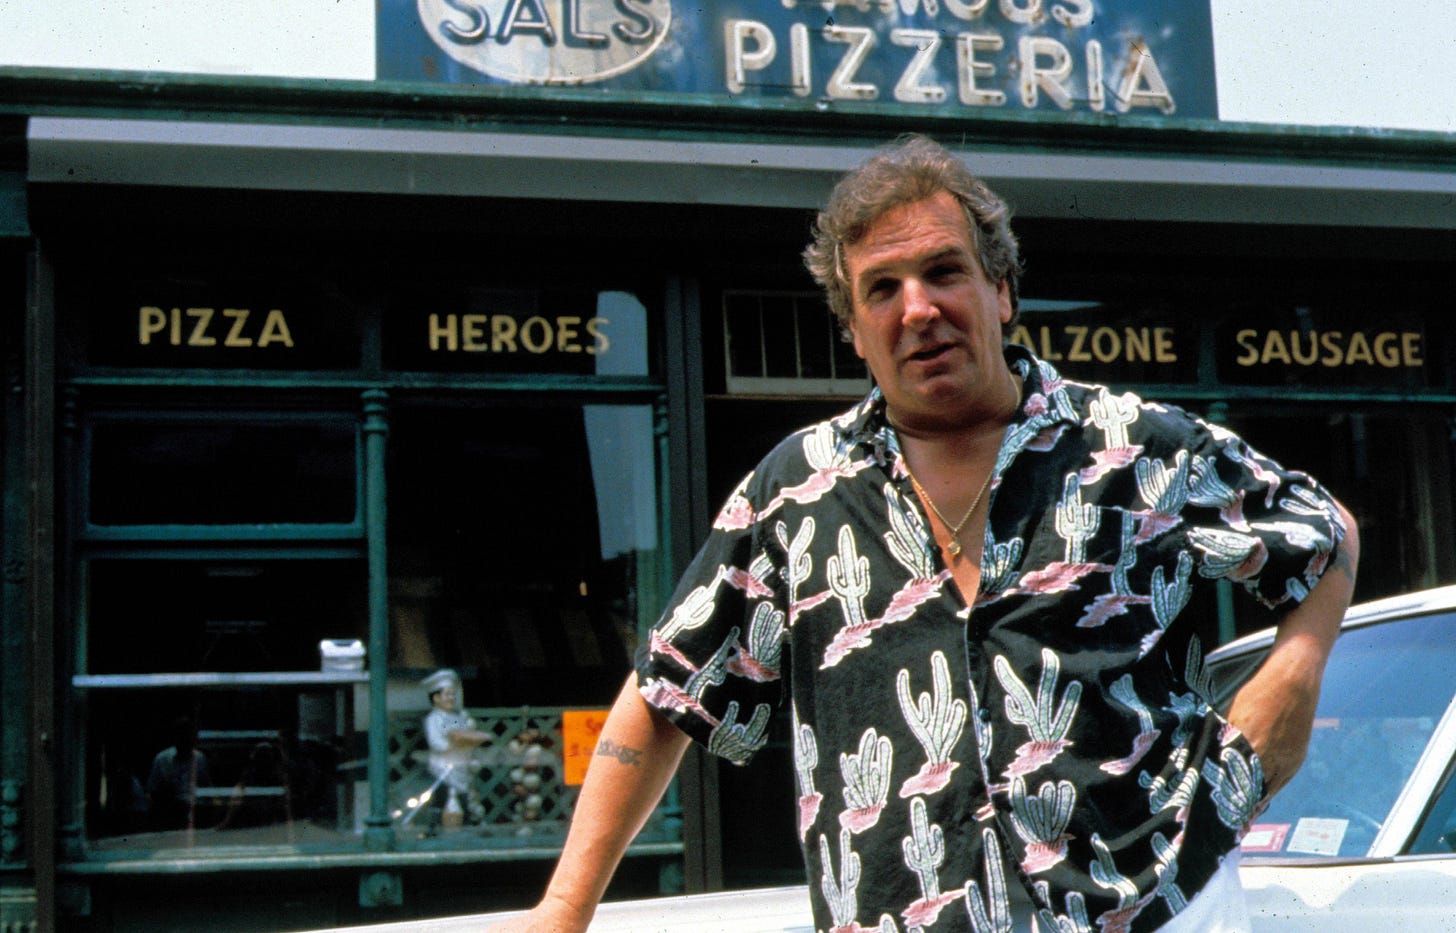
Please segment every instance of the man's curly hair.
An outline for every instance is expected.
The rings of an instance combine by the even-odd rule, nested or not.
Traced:
[[[969,171],[965,164],[945,148],[922,134],[909,134],[883,148],[840,180],[833,190],[825,208],[817,214],[813,241],[802,253],[806,267],[825,293],[829,306],[846,334],[853,311],[851,286],[844,257],[845,249],[861,240],[875,220],[893,208],[923,200],[945,190],[963,207],[974,238],[973,246],[985,275],[993,283],[1007,282],[1015,323],[1021,263],[1017,241],[1010,228],[1010,211],[1005,202]]]

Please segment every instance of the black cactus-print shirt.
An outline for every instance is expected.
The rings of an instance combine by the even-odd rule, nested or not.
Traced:
[[[1211,708],[1204,658],[1217,633],[1215,580],[1229,579],[1270,609],[1301,601],[1321,576],[1345,532],[1332,499],[1313,479],[1262,457],[1237,436],[1177,409],[1068,379],[1021,347],[1007,346],[1007,359],[1025,381],[1020,410],[1006,431],[993,476],[979,591],[968,607],[952,582],[904,466],[877,390],[851,411],[788,437],[736,488],[638,660],[638,685],[645,698],[711,751],[740,764],[762,747],[773,708],[792,704],[799,831],[818,931],[1009,931],[1009,886],[1022,885],[1049,931],[1143,931],[1162,926],[1201,890],[1254,814],[1264,792],[1260,762],[1247,741]]]

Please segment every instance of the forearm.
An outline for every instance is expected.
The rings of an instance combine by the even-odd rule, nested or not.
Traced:
[[[579,796],[565,846],[542,903],[579,918],[583,928],[588,922],[626,848],[644,824],[672,778],[690,740],[641,699],[634,674],[628,678],[609,715]]]
[[[1255,677],[1287,684],[1293,688],[1318,689],[1329,654],[1339,634],[1340,624],[1353,592],[1353,569],[1349,561],[1349,552],[1342,549],[1317,585],[1300,605],[1286,614],[1277,627],[1275,641],[1266,660]]]
[[[1352,517],[1341,507],[1348,533],[1322,577],[1305,599],[1279,622],[1274,646],[1258,670],[1235,695],[1228,718],[1245,733],[1263,760],[1268,791],[1273,793],[1291,778],[1304,759],[1326,662],[1340,631],[1340,623],[1352,597],[1359,550],[1358,531]]]

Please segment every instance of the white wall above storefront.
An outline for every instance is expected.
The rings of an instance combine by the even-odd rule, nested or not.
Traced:
[[[22,0],[0,0],[0,65],[13,66],[331,79],[372,79],[374,71],[374,0],[231,0],[225,3],[191,4],[152,0],[49,0],[43,4]]]

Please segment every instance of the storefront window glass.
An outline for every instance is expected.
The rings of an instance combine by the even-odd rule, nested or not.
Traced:
[[[92,427],[88,519],[94,525],[349,523],[356,515],[357,430],[353,423],[283,422],[101,422]]]
[[[174,275],[123,262],[126,277],[63,276],[57,292],[68,372],[80,382],[65,434],[70,638],[63,652],[70,673],[64,715],[78,739],[64,749],[66,823],[81,827],[87,857],[121,864],[170,852],[248,861],[264,846],[299,852],[357,851],[377,829],[379,733],[386,733],[389,815],[402,848],[558,845],[602,717],[630,668],[632,651],[666,590],[659,477],[661,398],[649,310],[637,285],[527,275],[487,284],[432,266],[372,284],[317,290],[318,278],[259,263],[224,273],[204,262]],[[442,785],[425,727],[428,713],[448,705],[421,682],[442,669],[453,685],[450,712],[481,727],[457,778]],[[183,379],[189,387],[160,408],[148,379]],[[470,833],[456,833],[443,805],[458,787]],[[387,721],[371,717],[370,687],[387,681]],[[387,649],[370,643],[370,618],[388,615]],[[364,494],[383,456],[382,501]],[[645,838],[677,838],[655,817]],[[347,387],[324,369],[355,368]],[[370,566],[382,543],[388,567]]]
[[[95,559],[80,568],[89,618],[82,650],[87,673],[75,679],[87,734],[84,773],[88,836],[96,853],[123,853],[140,849],[202,849],[242,845],[335,845],[354,834],[358,818],[355,785],[363,786],[354,716],[355,692],[365,673],[325,674],[320,643],[351,644],[365,637],[364,567],[358,560]]]
[[[572,750],[590,755],[594,732],[628,672],[640,632],[655,613],[660,583],[656,447],[653,410],[647,405],[566,404],[542,402],[463,408],[403,408],[395,414],[390,434],[391,722],[391,811],[400,838],[415,846],[556,844],[563,836],[580,777]],[[447,715],[469,749],[450,751],[431,742],[429,718]],[[663,829],[655,820],[647,837]]]

